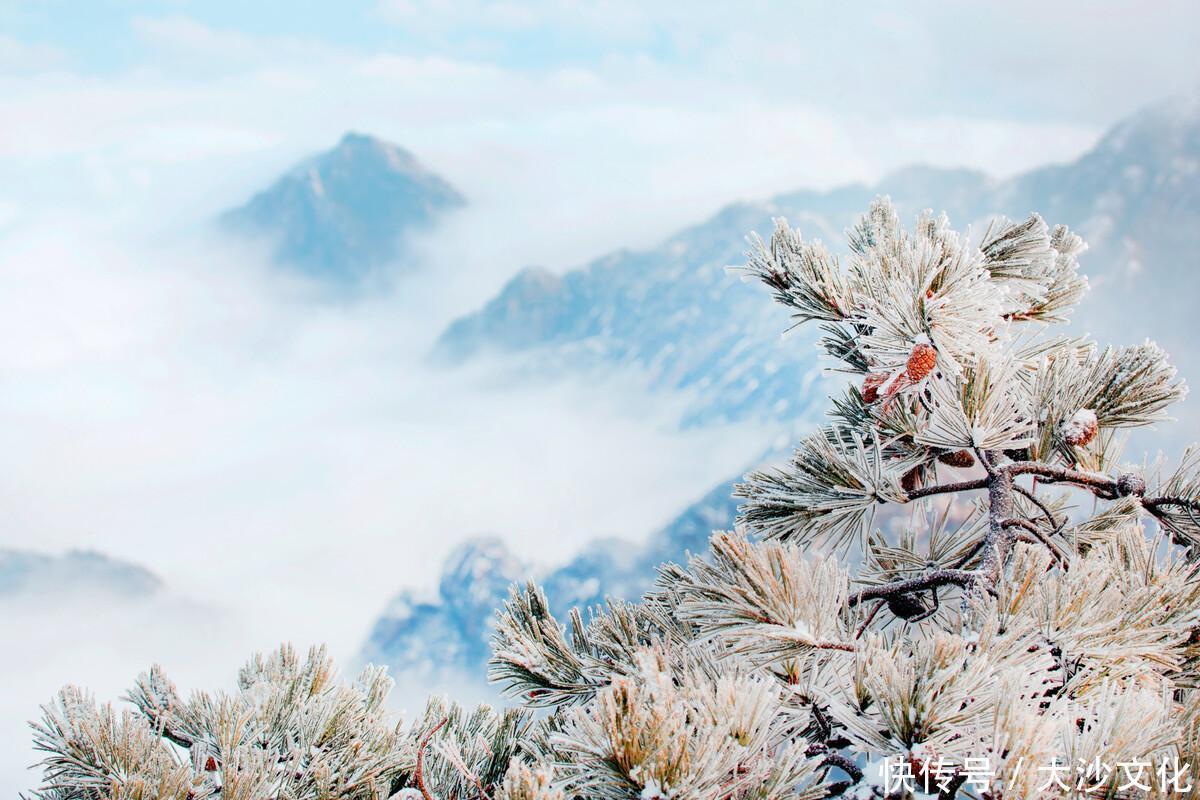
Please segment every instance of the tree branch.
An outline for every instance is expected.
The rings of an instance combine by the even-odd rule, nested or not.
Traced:
[[[921,576],[863,589],[848,599],[848,606],[853,607],[867,600],[886,599],[909,593],[927,590],[936,586],[949,585],[969,586],[976,578],[976,572],[957,569],[938,569]]]
[[[1174,506],[1193,511],[1200,512],[1200,500],[1194,500],[1186,497],[1166,496],[1151,498],[1143,498],[1142,504],[1150,514],[1155,514],[1157,509],[1162,506]]]
[[[985,488],[988,484],[988,478],[978,478],[954,483],[918,488],[906,492],[907,501],[910,501],[933,495],[973,490]]]
[[[1069,483],[1087,489],[1105,499],[1113,499],[1118,496],[1117,485],[1118,481],[1106,475],[1029,461],[1022,461],[1004,465],[998,470],[1012,477],[1025,474],[1030,474],[1038,476],[1049,482]]]
[[[842,754],[832,751],[827,745],[820,743],[814,743],[808,747],[805,754],[809,757],[824,754],[825,758],[821,762],[821,766],[834,766],[842,770],[851,778],[853,783],[859,783],[863,777],[863,772],[853,760]]]
[[[1059,564],[1065,566],[1066,564],[1066,557],[1055,544],[1051,542],[1039,528],[1033,523],[1027,520],[1016,518],[1008,518],[1000,521],[1001,526],[1006,528],[1011,527],[1019,527],[1029,532],[1036,542],[1040,543],[1048,548],[1052,555]]]
[[[962,603],[965,610],[972,595],[976,594],[981,584],[992,590],[998,581],[1012,545],[1012,536],[1002,522],[1013,516],[1012,488],[1014,484],[1013,475],[1007,470],[1013,465],[1007,465],[1002,468],[998,468],[990,475],[987,483],[989,528],[983,542],[982,554],[978,568],[972,573],[973,579],[964,593]]]
[[[1067,521],[1065,517],[1062,523],[1059,523],[1045,503],[1032,491],[1014,483],[1014,490],[1032,502],[1042,513],[1047,519],[1052,529],[1051,536],[1057,535],[1065,525]]]
[[[1167,529],[1170,535],[1170,540],[1175,544],[1182,547],[1196,547],[1196,542],[1192,541],[1184,534],[1163,521],[1166,512],[1163,507],[1175,507],[1183,510],[1195,526],[1200,530],[1200,502],[1186,497],[1172,496],[1161,496],[1142,500],[1142,507],[1157,520],[1163,528]]]

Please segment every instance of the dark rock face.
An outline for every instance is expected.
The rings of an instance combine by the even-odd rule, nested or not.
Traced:
[[[425,169],[408,151],[378,139],[349,132],[334,149],[301,163],[243,206],[225,213],[220,221],[227,229],[243,235],[267,238],[274,242],[277,262],[312,276],[339,283],[359,282],[379,267],[402,258],[404,238],[409,233],[431,227],[444,213],[464,205],[466,200],[443,179]]]

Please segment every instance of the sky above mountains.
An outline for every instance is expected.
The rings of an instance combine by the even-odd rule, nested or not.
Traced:
[[[553,263],[583,260],[619,241],[642,246],[736,198],[871,179],[910,161],[977,166],[997,176],[1079,154],[1105,126],[1136,107],[1191,85],[1200,73],[1195,48],[1200,22],[1195,4],[1163,2],[1134,14],[1118,14],[1119,3],[1009,4],[1003,12],[974,8],[953,12],[935,3],[893,4],[722,4],[391,2],[303,3],[98,2],[85,4],[7,0],[0,13],[0,226],[45,213],[104,205],[110,215],[133,225],[182,225],[235,204],[294,162],[356,128],[400,143],[476,201],[493,201],[506,209],[505,224],[539,231],[528,248],[528,260]]]
[[[85,4],[8,0],[0,14],[8,40],[2,52],[7,67],[63,66],[93,74],[117,74],[168,59],[173,70],[194,75],[230,73],[257,63],[279,66],[279,55],[341,57],[389,52],[478,63],[534,74],[570,69],[615,75],[632,66],[664,75],[688,74],[710,86],[740,82],[758,86],[756,94],[797,96],[798,89],[813,104],[870,113],[910,109],[921,114],[954,113],[989,118],[1063,119],[1099,123],[1132,109],[1131,98],[1153,82],[1165,93],[1186,87],[1194,72],[1195,4],[1157,1],[1135,15],[1121,13],[1126,3],[1009,3],[1002,9],[950,8],[937,2],[826,4],[750,3],[740,4],[617,1],[591,4],[566,0],[354,0],[337,4],[272,0],[262,3],[106,0]]]

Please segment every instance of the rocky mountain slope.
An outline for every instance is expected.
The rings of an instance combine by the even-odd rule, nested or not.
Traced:
[[[359,656],[364,662],[389,664],[394,673],[423,684],[436,684],[439,675],[451,674],[482,682],[485,675],[495,608],[503,602],[512,583],[535,578],[543,585],[554,612],[563,620],[571,607],[586,608],[604,603],[606,597],[637,599],[651,586],[659,564],[688,552],[704,552],[713,529],[729,528],[736,512],[730,482],[716,488],[639,546],[628,541],[598,540],[568,563],[541,575],[530,566],[519,561],[499,539],[489,538],[466,542],[447,559],[435,596],[424,599],[406,590],[397,595],[377,620]]]
[[[403,257],[403,241],[406,234],[432,226],[442,215],[465,204],[463,196],[446,181],[424,168],[411,153],[397,146],[366,135],[348,132],[336,147],[299,164],[245,204],[224,214],[219,220],[225,229],[243,235],[272,241],[277,262],[312,276],[339,283],[354,283],[362,280],[380,267]]]
[[[1091,244],[1081,263],[1094,288],[1077,317],[1077,327],[1122,344],[1152,336],[1173,354],[1184,375],[1200,376],[1200,355],[1189,314],[1200,285],[1200,94],[1152,107],[1116,125],[1088,152],[1071,163],[1045,167],[999,182],[976,171],[913,167],[896,172],[874,186],[852,185],[825,192],[802,191],[779,196],[766,203],[733,205],[647,251],[618,251],[563,275],[536,268],[517,274],[487,306],[452,323],[439,340],[434,357],[451,364],[495,354],[538,365],[539,372],[550,374],[623,365],[644,371],[652,386],[695,393],[687,423],[770,417],[788,421],[810,417],[825,405],[815,353],[806,336],[780,341],[788,320],[759,287],[742,284],[724,268],[742,261],[747,231],[770,235],[773,217],[785,217],[806,236],[839,245],[842,233],[877,194],[890,195],[903,214],[913,216],[926,206],[947,213],[956,225],[972,223],[977,235],[996,213],[1020,218],[1036,210],[1052,223],[1067,223]],[[1127,301],[1136,287],[1136,303]]]

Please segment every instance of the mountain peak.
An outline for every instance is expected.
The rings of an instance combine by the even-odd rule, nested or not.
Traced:
[[[376,137],[353,131],[346,133],[334,148],[299,162],[270,187],[220,218],[226,228],[239,234],[274,240],[276,261],[308,275],[342,283],[355,284],[383,266],[403,258],[403,239],[410,233],[431,227],[443,214],[466,203],[461,194],[442,178],[425,168],[408,150]]]
[[[383,140],[373,136],[356,131],[347,131],[343,136],[339,143],[338,147],[343,148],[359,146],[372,146],[377,145],[390,146],[396,149],[400,149],[393,145],[389,145]]]
[[[428,174],[411,152],[400,146],[375,136],[354,131],[347,131],[334,148],[309,160],[309,164],[328,165],[341,161],[353,164],[360,168],[371,166],[393,172]]]
[[[1189,93],[1179,95],[1144,109],[1123,119],[1102,137],[1095,150],[1101,153],[1131,155],[1136,158],[1161,155],[1164,151],[1176,155],[1179,149],[1194,155],[1200,147],[1200,88]]]

